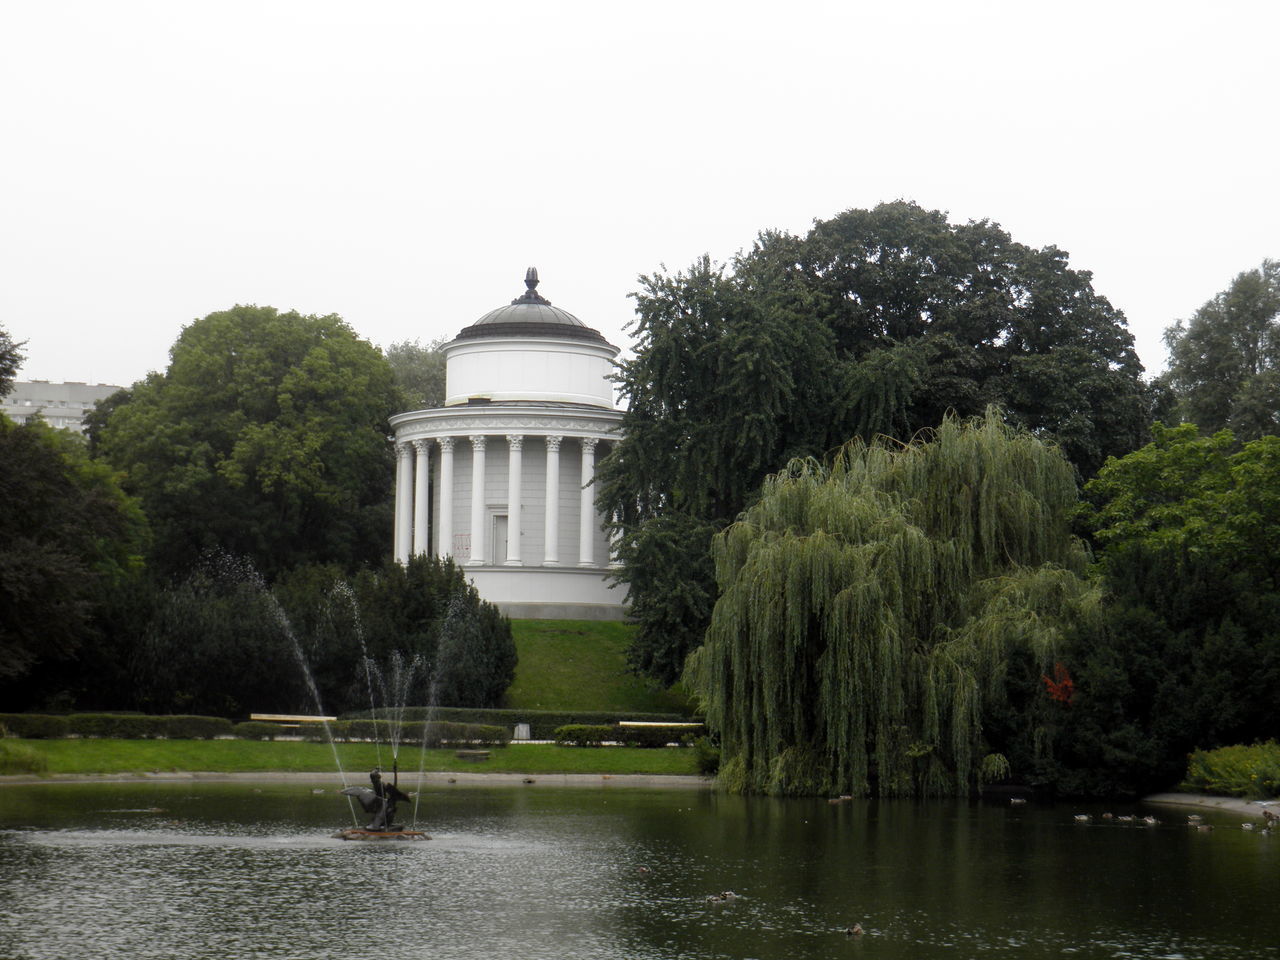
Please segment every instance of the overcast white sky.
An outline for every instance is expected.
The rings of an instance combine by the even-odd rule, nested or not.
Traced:
[[[815,219],[901,197],[948,212],[954,221],[991,218],[1029,246],[1057,245],[1127,317],[1148,371],[1164,367],[1161,331],[1267,257],[1280,257],[1278,2],[1208,2],[808,2],[401,2],[11,1],[0,4],[0,326],[27,346],[20,378],[127,384],[167,365],[167,351],[185,323],[238,302],[338,315],[374,344],[448,336],[522,292],[525,267],[538,266],[544,295],[625,347],[638,274],[685,267],[703,251],[725,261],[767,227],[803,232]]]

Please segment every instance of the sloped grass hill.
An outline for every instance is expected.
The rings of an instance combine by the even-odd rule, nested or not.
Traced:
[[[506,694],[506,706],[516,709],[562,711],[603,711],[620,713],[689,714],[693,706],[676,687],[666,691],[627,670],[626,651],[636,626],[618,622],[535,620],[512,620],[512,631],[519,659],[514,680]]]

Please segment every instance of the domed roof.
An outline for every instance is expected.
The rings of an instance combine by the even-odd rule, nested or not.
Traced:
[[[458,333],[456,339],[524,337],[576,339],[607,343],[604,337],[596,330],[587,326],[573,314],[554,306],[536,291],[539,281],[536,268],[530,266],[525,277],[526,292],[508,304],[491,311]]]

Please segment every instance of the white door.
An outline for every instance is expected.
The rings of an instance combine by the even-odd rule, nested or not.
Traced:
[[[493,558],[492,562],[496,565],[504,564],[508,555],[508,515],[494,515],[492,528],[493,532]]]

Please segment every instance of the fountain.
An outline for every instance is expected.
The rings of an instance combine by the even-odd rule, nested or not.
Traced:
[[[343,786],[339,792],[347,798],[354,825],[331,834],[333,838],[347,840],[427,840],[430,836],[416,829],[418,802],[399,788],[399,749],[403,740],[404,716],[416,675],[424,661],[416,655],[407,661],[397,650],[391,653],[388,669],[384,672],[369,654],[355,596],[348,584],[340,580],[333,589],[331,596],[342,600],[351,607],[353,629],[361,650],[361,665],[369,698],[373,738],[377,750],[378,764],[370,773],[370,787],[350,786],[342,766],[332,729],[324,716],[322,698],[301,645],[283,608],[270,592],[263,588],[277,622],[289,640],[322,724]],[[391,752],[392,781],[383,781],[381,743],[378,729],[380,713],[385,721]],[[396,804],[415,800],[410,828],[396,821]],[[363,828],[358,825],[352,798],[373,818]],[[421,747],[425,756],[426,738],[424,734]]]
[[[413,799],[398,789],[398,768],[393,760],[393,777],[391,783],[383,783],[380,769],[375,767],[370,774],[371,787],[345,787],[341,792],[345,795],[355,798],[366,812],[374,816],[365,828],[348,828],[337,831],[332,837],[345,840],[421,840],[430,839],[428,835],[395,822],[396,803]]]

